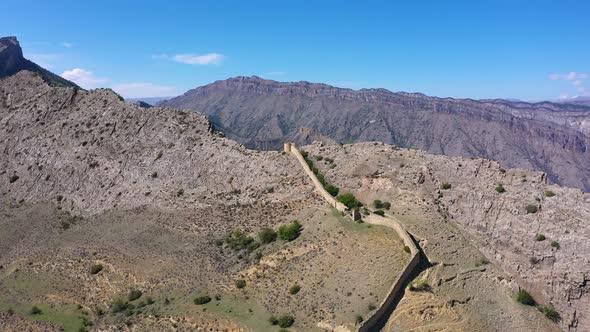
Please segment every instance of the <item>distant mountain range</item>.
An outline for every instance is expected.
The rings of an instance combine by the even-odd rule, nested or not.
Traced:
[[[175,98],[172,96],[168,96],[170,97],[155,97],[135,98],[125,98],[125,100],[132,102],[142,102],[149,105],[154,106],[159,102],[170,99]]]
[[[266,149],[279,149],[284,141],[293,140],[302,145],[317,139],[327,141],[331,139],[341,143],[356,141],[379,141],[400,146],[421,149],[433,153],[469,157],[483,157],[499,161],[506,167],[516,167],[541,170],[547,173],[550,181],[590,191],[590,107],[573,103],[538,102],[532,103],[499,99],[479,100],[430,97],[419,93],[391,92],[384,89],[367,89],[355,90],[338,88],[323,84],[304,82],[283,83],[254,77],[236,77],[193,89],[181,96],[160,102],[158,106],[195,110],[207,114],[214,125],[228,136],[251,148]]]
[[[59,76],[24,58],[23,53],[17,38],[13,36],[0,38],[0,78],[2,78],[13,75],[23,70],[27,70],[39,74],[43,80],[54,86],[74,87],[79,88],[76,84]]]

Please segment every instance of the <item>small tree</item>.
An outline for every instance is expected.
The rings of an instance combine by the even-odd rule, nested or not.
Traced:
[[[328,193],[332,196],[336,197],[337,196],[339,192],[339,188],[336,187],[331,184],[326,184],[324,187]]]
[[[235,284],[238,289],[243,289],[246,285],[246,281],[244,279],[240,279],[236,281]]]
[[[380,200],[377,199],[373,201],[373,207],[376,209],[382,209],[383,207],[383,202]]]
[[[294,320],[295,321],[293,317],[289,315],[285,315],[278,318],[278,325],[282,328],[286,328],[290,327],[294,324]]]
[[[380,216],[384,216],[385,214],[383,210],[375,210],[373,213]]]
[[[361,204],[352,193],[344,193],[346,194],[341,194],[336,197],[337,200],[345,205],[349,208],[351,209],[355,209],[360,208]]]
[[[538,241],[543,241],[547,238],[542,234],[536,234],[535,240]]]
[[[555,196],[555,193],[553,191],[547,190],[549,191],[545,191],[544,194],[547,197],[551,197]]]
[[[445,182],[441,184],[440,188],[444,190],[452,189],[450,188],[453,186],[449,183],[447,182]]]
[[[558,249],[560,248],[559,242],[554,240],[552,241],[551,241],[550,245],[555,248]]]
[[[363,322],[364,320],[364,318],[360,315],[356,315],[355,320],[356,324],[359,324]]]
[[[561,319],[560,315],[555,309],[553,306],[544,306],[540,308],[540,309],[547,318],[554,322],[559,322]]]
[[[506,191],[502,184],[498,184],[495,189],[498,193],[504,193]]]
[[[389,210],[391,207],[391,203],[386,201],[384,202],[383,203],[383,208],[387,210]]]
[[[532,296],[525,290],[524,289],[520,289],[517,295],[516,301],[520,303],[525,305],[534,306],[536,303]]]

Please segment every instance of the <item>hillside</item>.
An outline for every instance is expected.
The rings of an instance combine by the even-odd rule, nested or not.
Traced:
[[[13,75],[23,70],[34,72],[41,76],[44,81],[54,86],[73,87],[79,88],[76,84],[57,75],[52,73],[46,69],[39,66],[31,61],[24,58],[22,50],[16,37],[10,36],[12,37],[0,37],[0,78],[2,78]]]
[[[278,149],[284,140],[296,140],[301,144],[308,144],[315,140],[297,137],[302,129],[318,136],[328,137],[339,142],[380,141],[398,146],[415,148],[438,154],[468,157],[481,157],[499,161],[505,167],[516,167],[546,172],[552,182],[590,191],[590,120],[590,107],[546,102],[533,104],[503,100],[474,100],[430,97],[415,93],[395,93],[382,89],[370,89],[354,90],[338,88],[322,84],[304,82],[284,83],[253,77],[236,77],[190,90],[183,95],[160,103],[161,106],[195,110],[206,114],[215,126],[229,137],[251,148]]]

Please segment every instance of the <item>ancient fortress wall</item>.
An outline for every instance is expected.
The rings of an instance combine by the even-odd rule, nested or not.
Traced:
[[[392,306],[395,305],[395,298],[404,290],[404,286],[409,280],[413,271],[418,265],[420,261],[420,254],[418,249],[410,235],[406,232],[398,221],[392,218],[383,217],[373,214],[368,216],[365,216],[363,220],[369,223],[374,224],[387,226],[393,228],[401,238],[404,244],[410,248],[410,258],[395,281],[392,285],[387,295],[373,315],[364,321],[359,327],[357,331],[361,332],[378,331],[388,319],[393,310]]]
[[[347,207],[343,203],[339,202],[331,195],[327,192],[319,180],[310,168],[305,159],[297,147],[292,143],[285,143],[284,148],[285,152],[292,153],[299,161],[305,172],[310,178],[314,184],[316,188],[325,200],[333,207],[340,211],[345,212],[347,211]]]
[[[386,297],[380,304],[377,310],[366,320],[360,325],[357,331],[361,332],[378,331],[388,319],[393,310],[392,306],[395,305],[395,299],[403,290],[404,286],[419,263],[420,259],[420,253],[409,233],[405,231],[401,225],[396,219],[387,216],[383,217],[373,214],[363,218],[367,223],[386,226],[394,229],[405,245],[409,247],[410,251],[410,258],[395,281],[392,285]],[[333,207],[340,211],[344,212],[348,210],[345,205],[339,202],[325,190],[323,186],[312,171],[301,153],[293,143],[284,143],[284,151],[288,153],[292,153],[299,161],[304,170],[310,178],[324,199]]]

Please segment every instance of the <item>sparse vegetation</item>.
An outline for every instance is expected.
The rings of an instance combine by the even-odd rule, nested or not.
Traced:
[[[230,234],[225,237],[223,241],[231,249],[235,251],[239,251],[251,248],[251,246],[255,241],[253,237],[247,235],[240,230],[235,230]]]
[[[100,264],[95,264],[94,266],[93,264],[90,270],[90,273],[93,274],[97,274],[103,270],[103,266]]]
[[[518,302],[525,305],[534,306],[536,303],[532,296],[525,290],[524,289],[520,289],[517,295],[516,300]]]
[[[203,295],[205,296],[200,296],[194,299],[194,304],[198,305],[202,305],[210,302],[211,300],[211,298],[207,295]]]
[[[446,182],[445,182],[441,184],[440,188],[443,190],[447,190],[452,188],[452,185],[450,183]]]
[[[235,284],[238,289],[242,289],[246,287],[246,281],[244,279],[240,279],[236,281]]]
[[[383,203],[383,208],[387,210],[389,210],[391,207],[391,203],[386,201],[384,202]]]
[[[111,305],[111,312],[114,313],[118,313],[122,312],[126,310],[131,306],[128,302],[121,299],[116,299]]]
[[[386,213],[382,210],[375,210],[373,213],[380,216],[384,216],[385,214]]]
[[[552,240],[554,241],[551,241],[550,245],[555,248],[558,249],[560,248],[560,245],[558,241]]]
[[[356,315],[355,320],[356,324],[359,324],[363,322],[364,320],[363,316],[360,315]]]
[[[368,305],[368,310],[371,311],[376,309],[376,306],[375,305],[371,303],[371,304]]]
[[[287,328],[292,326],[293,325],[295,320],[294,319],[292,316],[288,315],[285,315],[278,318],[278,323],[279,327],[283,328]]]
[[[549,190],[548,190],[544,192],[545,197],[554,197],[556,195],[553,191]]]
[[[298,285],[297,284],[293,285],[289,290],[289,293],[292,295],[294,295],[298,293],[300,291],[301,287]]]
[[[526,206],[526,210],[528,214],[533,214],[537,212],[538,211],[538,207],[535,205],[530,204]]]
[[[502,184],[498,184],[495,189],[498,193],[504,193],[506,191]]]
[[[483,266],[481,265],[486,265],[490,263],[490,261],[485,258],[481,258],[483,259],[480,259],[475,262],[475,266],[478,267]]]
[[[347,193],[336,196],[338,197],[335,198],[340,202],[347,206],[347,207],[351,209],[355,209],[360,208],[361,204],[352,193]]]
[[[547,318],[554,322],[558,322],[561,320],[561,316],[560,315],[555,309],[553,306],[542,306],[538,308]]]
[[[383,202],[380,200],[377,199],[373,201],[373,207],[376,209],[382,209],[383,207]]]
[[[316,176],[326,191],[331,195],[335,197],[339,194],[339,188],[333,185],[326,181],[324,175],[319,172],[318,168],[314,166],[313,160],[308,158],[309,154],[301,149],[301,153],[311,170]],[[320,161],[324,158],[320,156],[316,156],[315,159]],[[332,159],[326,158],[326,162],[327,161]],[[334,166],[336,165],[331,165]]]
[[[409,246],[404,246],[403,250],[407,253],[411,253],[411,250]]]
[[[271,316],[268,320],[271,325],[278,325],[279,321],[275,316]]]
[[[302,225],[296,220],[289,225],[282,225],[279,227],[278,234],[279,238],[284,241],[291,241],[299,237],[300,233],[302,229]]]
[[[535,239],[537,241],[543,241],[547,238],[542,234],[536,234]]]

